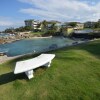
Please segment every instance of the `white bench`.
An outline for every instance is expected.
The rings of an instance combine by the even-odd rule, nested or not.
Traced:
[[[33,78],[34,77],[33,74],[33,72],[34,74],[33,69],[37,68],[41,66],[45,66],[50,67],[51,62],[52,60],[55,56],[55,54],[42,54],[39,56],[28,60],[22,61],[17,62],[15,67],[14,74],[17,74],[25,72],[25,73],[29,79]]]

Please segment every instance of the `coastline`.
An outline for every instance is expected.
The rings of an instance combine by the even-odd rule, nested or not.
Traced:
[[[32,37],[29,39],[34,39],[45,38],[52,38],[54,36],[47,36],[45,37]]]
[[[1,56],[0,57],[0,65],[7,62],[8,61],[18,58],[25,56],[33,55],[33,53],[27,53],[29,54],[20,55],[12,57],[8,57],[7,55]],[[95,39],[93,40],[86,41],[80,42],[78,42],[75,44],[72,43],[72,44],[68,46],[68,45],[64,47],[68,47],[78,45],[87,43],[95,41],[100,40],[100,39]],[[36,37],[36,39],[39,38],[43,38],[41,37]],[[52,38],[50,37],[42,37],[45,38]],[[58,49],[60,49],[59,47]],[[63,47],[62,46],[62,48],[63,48]],[[55,48],[55,50],[56,50],[56,49]],[[42,52],[41,51],[41,53],[42,53]],[[36,54],[36,53],[35,52],[35,54]]]
[[[8,61],[21,57],[21,56],[9,57],[6,55],[2,56],[0,56],[0,64],[6,63]]]
[[[22,38],[9,39],[0,39],[0,44],[12,43],[18,41],[25,39],[39,39],[42,38],[40,39],[45,38],[52,38],[54,36],[41,37],[43,36],[39,37],[41,36],[33,36],[35,37]]]

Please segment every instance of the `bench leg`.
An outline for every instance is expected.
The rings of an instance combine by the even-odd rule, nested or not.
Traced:
[[[33,74],[33,70],[31,70],[24,73],[27,75],[28,79],[30,79],[34,77]]]
[[[51,61],[47,63],[43,66],[50,67]]]

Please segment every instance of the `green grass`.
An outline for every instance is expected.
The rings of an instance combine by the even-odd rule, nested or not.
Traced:
[[[100,31],[100,28],[94,28],[95,31]]]
[[[15,65],[15,62],[19,60],[23,60],[24,59],[33,57],[33,55],[29,57],[24,57],[20,59],[16,59],[14,60],[1,65],[0,66],[0,100],[100,100],[100,40],[98,41],[97,41],[72,47],[60,49],[55,51],[49,52],[47,53],[55,53],[56,55],[55,59],[53,61],[50,68],[44,68],[46,67],[36,69],[34,74],[35,76],[33,79],[29,80],[27,78],[24,74],[20,74],[16,75],[13,74],[13,70]]]

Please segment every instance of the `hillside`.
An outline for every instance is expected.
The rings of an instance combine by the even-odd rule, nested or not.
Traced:
[[[14,76],[13,71],[15,64],[15,62],[18,60],[26,59],[28,57],[24,58],[18,59],[8,62],[4,64],[0,65],[0,100],[100,100],[100,40],[93,42],[76,46],[72,47],[65,48],[58,50],[50,52],[47,53],[52,53],[56,54],[56,56],[51,65],[51,67],[46,69],[45,67],[36,69],[34,74],[35,76],[33,79],[29,80],[27,78],[24,74],[15,75]]]

